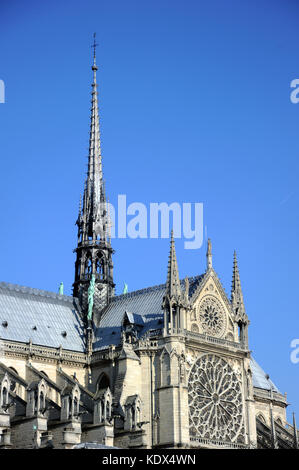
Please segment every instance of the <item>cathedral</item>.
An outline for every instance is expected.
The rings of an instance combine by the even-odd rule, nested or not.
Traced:
[[[252,355],[248,343],[250,322],[245,309],[236,252],[233,257],[231,298],[227,296],[213,267],[212,244],[208,240],[205,273],[180,280],[174,238],[171,232],[168,267],[165,261],[165,283],[116,296],[113,278],[113,249],[111,243],[109,214],[103,178],[98,106],[96,57],[94,52],[88,168],[77,220],[78,235],[72,296],[64,295],[62,285],[58,293],[1,282],[0,287],[0,448],[105,448],[154,449],[163,448],[184,449],[211,449],[298,448],[298,432],[295,421],[288,423],[286,418],[287,398],[272,381]]]

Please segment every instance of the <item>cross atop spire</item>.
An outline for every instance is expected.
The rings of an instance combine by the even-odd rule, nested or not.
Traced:
[[[169,256],[168,267],[168,271],[166,285],[166,294],[170,298],[175,297],[179,297],[181,294],[181,289],[179,277],[177,261],[176,256],[175,244],[173,234],[173,230],[171,230],[170,251]]]
[[[93,63],[92,70],[97,70],[96,61],[96,48],[98,45],[98,43],[96,43],[96,33],[94,33],[93,38],[94,36],[94,41],[92,46],[91,46],[93,49]]]

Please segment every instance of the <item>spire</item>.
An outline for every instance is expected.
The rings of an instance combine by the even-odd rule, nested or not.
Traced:
[[[97,45],[94,33],[93,56],[93,62],[92,69],[93,73],[91,109],[90,130],[89,146],[88,165],[86,184],[84,192],[82,216],[85,223],[83,238],[86,239],[90,238],[95,239],[99,238],[106,242],[107,228],[107,213],[106,200],[102,168],[102,159],[100,137],[100,130],[98,104],[97,81],[96,49]]]
[[[293,422],[294,438],[294,448],[297,449],[299,448],[298,441],[298,437],[296,423],[295,414],[293,411]]]
[[[73,286],[73,295],[79,299],[83,314],[87,317],[88,313],[88,289],[91,279],[95,278],[94,293],[94,311],[93,320],[99,321],[101,311],[110,301],[114,293],[112,253],[108,207],[106,198],[102,167],[102,156],[101,149],[97,86],[96,38],[94,33],[92,69],[93,75],[91,97],[91,110],[89,143],[88,166],[82,201],[80,197],[79,215],[76,223],[78,227],[78,242],[76,250],[75,279]]]
[[[170,251],[168,265],[168,271],[166,285],[166,294],[170,298],[175,297],[179,297],[181,294],[181,290],[179,278],[178,268],[177,261],[176,257],[175,244],[173,236],[173,229],[171,232]]]
[[[170,249],[168,265],[168,269],[165,293],[163,297],[162,308],[164,311],[164,323],[163,336],[173,333],[176,334],[184,329],[184,304],[187,304],[186,297],[186,293],[182,299],[181,286],[179,278],[174,239],[172,230],[171,232]],[[185,282],[185,287],[188,288],[188,283]]]
[[[231,299],[234,311],[235,314],[244,315],[246,315],[245,310],[242,290],[241,287],[240,277],[239,272],[237,260],[236,251],[234,251],[233,270],[232,286],[231,293]]]
[[[208,239],[207,250],[206,256],[207,262],[207,270],[211,269],[212,267],[212,244],[210,238]]]

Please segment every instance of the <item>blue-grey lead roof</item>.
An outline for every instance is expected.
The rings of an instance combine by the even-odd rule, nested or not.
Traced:
[[[31,339],[33,344],[57,348],[61,345],[66,350],[84,352],[84,344],[83,323],[80,316],[77,302],[73,297],[7,283],[0,283],[0,338],[15,341],[26,343]],[[130,322],[138,317],[138,323],[141,327],[140,336],[144,335],[149,330],[163,327],[163,315],[161,307],[166,284],[156,286],[121,295],[114,297],[105,311],[101,320],[101,326],[94,331],[95,335],[94,350],[104,349],[112,344],[118,345],[120,343],[121,325],[125,311]],[[280,394],[277,387],[269,378],[257,362],[252,357],[251,362],[254,387],[266,390],[272,389]],[[191,296],[204,276],[189,277],[189,295]],[[183,289],[184,289],[184,282],[180,281]],[[68,335],[63,336],[64,330]],[[3,326],[7,321],[7,327]]]
[[[33,344],[57,348],[61,345],[63,349],[82,352],[84,351],[84,345],[83,324],[80,317],[76,301],[73,297],[57,294],[51,292],[5,283],[0,283],[0,338],[19,342],[28,343],[31,338]],[[7,321],[7,326],[2,325]],[[62,333],[66,332],[66,336]]]
[[[269,390],[273,389],[274,392],[280,393],[277,387],[276,386],[269,377],[255,360],[252,356],[251,358],[251,367],[252,371],[253,385],[254,387]]]
[[[162,302],[165,291],[165,284],[161,284],[155,286],[120,295],[112,298],[111,302],[104,312],[100,322],[100,327],[95,330],[95,341],[93,346],[94,350],[99,350],[107,347],[112,344],[116,345],[120,343],[121,331],[121,325],[125,312],[130,312],[129,317],[134,317],[134,314],[142,317],[144,324],[138,336],[143,336],[148,330],[153,329],[161,328],[163,324]],[[193,294],[203,277],[202,275],[189,278],[189,298]],[[182,279],[181,284],[182,290],[184,290],[185,285]]]

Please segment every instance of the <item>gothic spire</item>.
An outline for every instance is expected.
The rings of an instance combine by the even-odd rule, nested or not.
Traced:
[[[94,303],[95,319],[99,320],[101,311],[109,302],[114,293],[113,270],[111,239],[109,234],[110,226],[102,168],[102,156],[101,151],[97,85],[96,43],[94,34],[92,70],[93,74],[92,89],[89,147],[87,175],[84,186],[83,199],[79,207],[79,215],[76,223],[78,227],[78,242],[76,250],[75,277],[73,295],[79,298],[83,314],[87,316],[88,302],[88,289],[90,281],[94,275],[95,280]]]
[[[83,238],[86,239],[90,238],[95,239],[99,238],[106,242],[107,228],[108,223],[107,218],[107,212],[105,191],[103,179],[101,146],[100,139],[100,130],[98,104],[97,80],[96,49],[95,35],[94,34],[93,55],[93,62],[92,69],[93,73],[91,109],[89,145],[88,168],[83,200],[83,206],[82,215],[84,222]]]
[[[170,298],[175,297],[179,297],[181,294],[181,289],[179,277],[177,261],[176,257],[175,244],[173,236],[173,231],[172,229],[171,234],[170,249],[168,265],[168,271],[166,285],[166,295]]]

